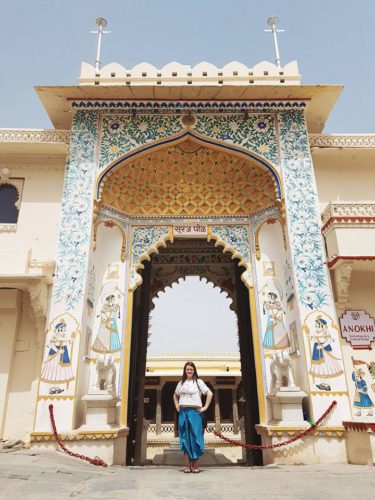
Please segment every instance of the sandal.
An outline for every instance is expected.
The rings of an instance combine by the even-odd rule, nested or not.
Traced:
[[[199,468],[194,468],[190,471],[193,473],[200,473],[201,472]]]
[[[190,473],[193,471],[191,469],[186,467],[184,470],[184,472],[185,474]]]

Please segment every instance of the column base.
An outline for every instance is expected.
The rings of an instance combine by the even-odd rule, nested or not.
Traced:
[[[90,393],[82,397],[85,407],[85,426],[95,428],[105,428],[112,427],[116,422],[116,406],[120,399],[120,398],[111,394],[106,391],[98,391],[95,393]]]
[[[127,438],[129,431],[128,427],[119,427],[110,429],[86,429],[82,428],[75,431],[60,432],[59,434],[64,445],[73,452],[89,456],[91,458],[97,456],[109,465],[125,465],[126,461],[126,452]],[[53,450],[56,451],[60,449],[52,432],[32,432],[30,438],[30,447],[34,449],[49,451]]]
[[[343,424],[346,431],[346,449],[348,462],[352,464],[365,465],[375,465],[375,422],[344,421]]]
[[[301,391],[299,387],[282,387],[276,392],[267,395],[267,400],[270,401],[272,408],[272,418],[271,425],[292,426],[290,427],[299,426],[305,426],[303,415],[302,406],[302,401],[307,395],[305,392]]]
[[[278,448],[263,450],[263,461],[264,465],[274,464],[291,465],[309,464],[332,463],[347,463],[346,449],[345,444],[345,431],[343,427],[318,427],[312,431],[305,437],[285,446]],[[266,425],[257,425],[256,429],[261,438],[263,445],[274,445],[288,440],[306,429],[305,425],[297,427],[286,427]]]

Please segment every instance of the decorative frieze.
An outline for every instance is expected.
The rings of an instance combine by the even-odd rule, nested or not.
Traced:
[[[0,129],[0,142],[34,143],[63,143],[68,144],[70,141],[70,137],[71,135],[70,130],[49,130],[27,129]]]
[[[338,308],[344,310],[350,308],[350,296],[349,287],[350,289],[351,276],[353,269],[353,261],[341,261],[334,269],[334,277],[336,292],[336,304]]]
[[[331,201],[321,215],[323,224],[322,231],[324,233],[334,224],[343,224],[346,226],[350,224],[360,225],[365,224],[375,224],[375,202],[366,201],[366,202],[361,201],[357,202],[349,201]]]
[[[310,147],[313,148],[317,147],[320,148],[375,148],[375,134],[357,134],[353,135],[309,134],[309,139]]]

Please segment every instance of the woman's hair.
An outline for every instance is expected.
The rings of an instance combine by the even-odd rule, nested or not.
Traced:
[[[193,380],[195,380],[195,381],[199,378],[198,375],[196,367],[194,363],[190,361],[189,361],[185,363],[183,370],[182,380],[182,384],[187,380],[186,369],[186,367],[190,366],[191,367],[194,369]]]

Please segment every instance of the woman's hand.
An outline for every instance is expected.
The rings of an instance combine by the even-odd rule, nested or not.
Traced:
[[[180,407],[181,406],[177,405],[176,405],[175,409],[176,407],[176,412],[179,413]]]
[[[206,411],[207,409],[205,406],[199,409],[197,409],[198,413],[202,413]]]

